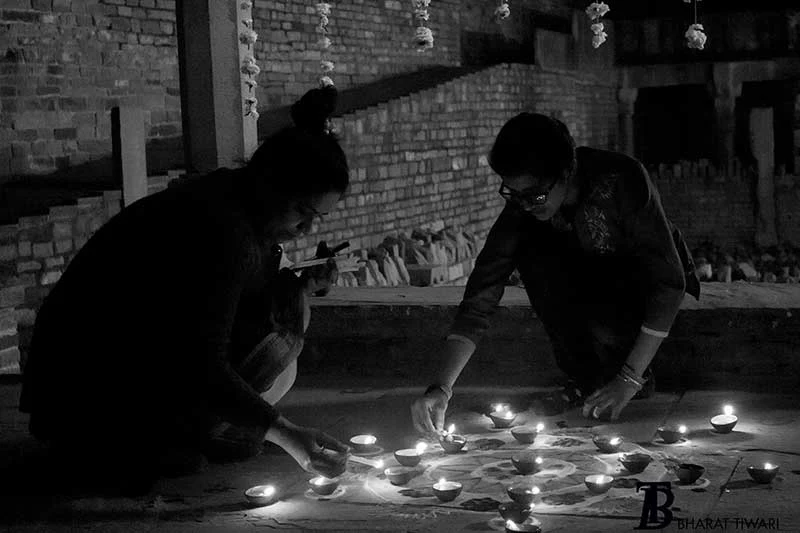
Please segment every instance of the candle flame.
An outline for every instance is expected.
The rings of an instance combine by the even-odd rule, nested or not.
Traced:
[[[514,416],[513,413],[514,412],[509,411],[504,415],[508,418],[512,418]]]
[[[540,489],[538,486],[534,486],[531,491],[534,495],[538,494],[540,493]]]
[[[536,427],[536,430],[539,432],[543,431],[545,426],[544,425],[543,423],[538,423]]]
[[[764,465],[764,469],[768,469],[767,470],[775,468],[771,463],[765,463]]]
[[[687,432],[687,426],[683,425],[682,424],[679,428],[679,432],[683,434]]]
[[[512,520],[508,519],[507,521],[506,519],[506,528],[510,529],[514,530],[513,529],[516,525]]]
[[[275,489],[274,486],[268,486],[263,489],[262,494],[263,496],[267,496],[267,497],[271,496],[275,493]]]
[[[447,433],[448,431],[448,434],[453,434],[455,431],[455,426],[456,425],[452,424],[448,427]]]
[[[441,485],[443,485],[446,481],[446,479],[444,478],[440,478],[438,483]]]
[[[420,455],[424,453],[427,447],[427,443],[421,442],[416,445],[416,453]]]
[[[382,468],[384,465],[384,461],[382,460],[377,460],[376,465],[375,463],[375,468]]]
[[[734,411],[732,406],[730,405],[725,405],[723,409],[724,414],[729,416],[734,414],[733,413]]]
[[[504,410],[504,408],[503,404],[496,404],[494,407],[495,412],[500,412]]]
[[[542,457],[536,457],[535,462],[537,464],[542,464],[543,462],[543,461]]]
[[[616,445],[620,443],[620,438],[618,437],[613,437],[609,442],[609,444],[614,445]]]

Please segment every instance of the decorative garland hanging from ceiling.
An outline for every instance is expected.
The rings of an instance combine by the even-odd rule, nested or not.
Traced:
[[[254,56],[254,45],[258,38],[258,34],[254,30],[251,10],[253,5],[251,1],[245,0],[239,4],[240,10],[244,12],[242,22],[243,28],[239,34],[239,41],[247,47],[249,54],[243,60],[240,71],[244,77],[243,82],[247,87],[247,91],[244,100],[245,107],[244,112],[244,116],[249,116],[258,121],[259,115],[257,109],[258,105],[258,101],[255,96],[255,89],[257,86],[256,76],[261,72]]]
[[[335,67],[333,62],[324,58],[326,52],[332,43],[330,38],[328,37],[329,31],[327,28],[331,11],[331,4],[327,3],[317,3],[315,6],[316,12],[319,17],[319,22],[317,26],[317,31],[320,36],[318,43],[321,49],[321,54],[320,67],[322,72],[319,81],[321,87],[329,86],[333,86],[334,82],[330,76]]]
[[[430,0],[413,0],[414,13],[418,26],[415,31],[415,36],[414,40],[420,53],[434,47],[434,37],[432,31],[426,25],[429,19],[428,7],[430,6]]]
[[[499,0],[499,5],[495,8],[494,15],[496,22],[499,23],[507,19],[510,15],[510,10],[509,5],[507,0]]]
[[[604,25],[601,18],[610,11],[610,7],[605,2],[593,2],[587,7],[586,12],[587,16],[591,19],[592,23],[590,28],[593,34],[592,41],[592,45],[595,49],[602,45],[607,39],[607,34],[604,30]]]
[[[687,41],[687,46],[692,49],[703,50],[707,41],[707,35],[705,34],[703,25],[698,23],[697,10],[697,3],[703,0],[684,0],[684,3],[692,3],[694,10],[693,24],[690,25],[685,34],[685,37]]]

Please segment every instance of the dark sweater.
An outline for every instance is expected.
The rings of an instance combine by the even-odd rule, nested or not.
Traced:
[[[658,193],[643,166],[634,159],[618,153],[581,147],[577,149],[579,198],[578,204],[569,209],[562,209],[549,221],[539,224],[549,224],[563,232],[563,238],[574,241],[579,252],[586,257],[609,256],[628,258],[630,266],[644,282],[646,293],[642,330],[663,336],[668,333],[681,304],[687,285],[695,296],[699,296],[699,284],[687,282],[687,276],[694,276],[690,258],[680,235],[665,216]],[[528,242],[526,233],[534,222],[532,216],[512,204],[508,204],[492,227],[469,280],[451,332],[478,341],[489,326],[489,320],[502,297],[506,282],[525,254],[521,253]],[[594,283],[604,283],[601,278]]]
[[[246,207],[249,199],[237,172],[224,169],[137,201],[107,222],[81,249],[45,301],[38,314],[24,375],[21,409],[32,414],[32,432],[43,438],[59,438],[80,419],[89,432],[95,424],[168,428],[174,424],[189,426],[203,423],[211,412],[224,411],[233,423],[268,427],[279,415],[232,367],[269,332],[270,282],[277,273],[280,256],[275,254],[275,244],[261,237],[255,211]]]

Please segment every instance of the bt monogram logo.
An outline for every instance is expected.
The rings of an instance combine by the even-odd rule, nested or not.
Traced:
[[[671,489],[671,483],[668,481],[664,482],[637,482],[636,489],[638,493],[641,489],[645,494],[641,519],[639,525],[633,529],[640,530],[647,530],[662,529],[667,527],[672,522],[673,514],[670,508],[674,501],[674,495]],[[659,492],[665,493],[666,500],[659,505]]]

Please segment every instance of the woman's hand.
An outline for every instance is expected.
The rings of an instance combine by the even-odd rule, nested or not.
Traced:
[[[614,421],[618,419],[621,412],[636,394],[639,389],[631,383],[625,381],[618,377],[616,377],[603,387],[596,391],[586,399],[582,412],[583,416],[590,418],[599,418],[602,413],[610,408],[610,420]]]
[[[447,395],[441,390],[435,389],[430,392],[416,399],[411,405],[412,418],[416,431],[423,434],[440,436],[444,429],[445,414],[449,403]]]
[[[323,296],[328,293],[338,277],[338,269],[336,261],[330,257],[325,264],[313,266],[304,270],[301,277],[307,292],[316,296]]]
[[[334,478],[345,472],[347,458],[350,448],[321,430],[298,426],[281,417],[267,430],[266,439],[278,445],[291,455],[300,466],[306,471],[329,478]]]

